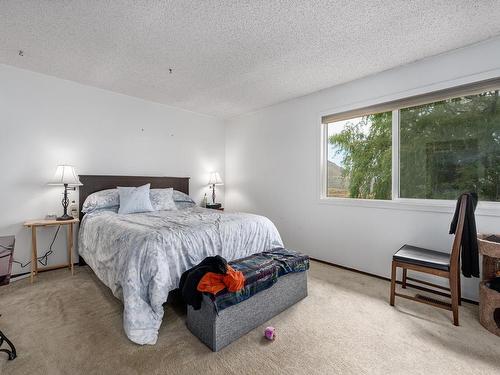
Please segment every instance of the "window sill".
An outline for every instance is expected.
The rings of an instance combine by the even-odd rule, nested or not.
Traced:
[[[414,211],[431,212],[453,214],[456,206],[456,201],[439,200],[404,199],[402,198],[392,200],[358,199],[346,198],[322,197],[318,199],[320,204],[331,205],[369,208]],[[476,216],[487,216],[500,217],[500,203],[492,202],[479,202],[476,212]]]

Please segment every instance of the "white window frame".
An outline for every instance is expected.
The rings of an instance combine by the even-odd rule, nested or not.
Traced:
[[[320,156],[319,171],[319,203],[336,205],[366,207],[385,209],[390,209],[433,212],[453,213],[456,205],[456,200],[421,199],[411,198],[402,198],[399,196],[400,176],[400,166],[399,162],[400,148],[400,108],[396,107],[392,109],[392,180],[391,188],[392,198],[388,200],[334,197],[327,197],[327,170],[328,136],[328,125],[322,121],[324,116],[331,116],[364,108],[369,112],[369,107],[374,107],[395,100],[401,100],[405,95],[388,100],[370,101],[347,107],[341,107],[334,111],[322,112],[319,117],[320,131],[320,135],[319,139],[320,143],[319,152]],[[476,215],[487,216],[493,216],[500,217],[500,202],[486,202],[480,201],[476,210]],[[457,83],[444,89],[452,89],[461,83]],[[475,85],[474,81],[466,84]],[[426,95],[426,92],[418,94],[419,95]],[[355,117],[359,116],[359,114],[352,116]]]

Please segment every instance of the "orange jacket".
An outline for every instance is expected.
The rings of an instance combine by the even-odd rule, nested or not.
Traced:
[[[245,280],[243,273],[240,271],[236,271],[228,265],[226,274],[219,274],[211,272],[208,272],[203,276],[198,284],[197,289],[200,292],[207,292],[215,295],[221,291],[227,288],[231,292],[235,292],[240,290],[243,288]]]

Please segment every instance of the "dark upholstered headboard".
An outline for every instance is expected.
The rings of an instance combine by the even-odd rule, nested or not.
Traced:
[[[112,189],[118,186],[130,186],[137,187],[149,183],[151,184],[151,188],[173,188],[186,194],[189,194],[189,177],[159,177],[137,176],[124,176],[102,175],[79,175],[79,179],[83,185],[79,187],[79,203],[80,221],[83,217],[83,214],[81,210],[86,198],[91,194],[95,192],[107,189]]]

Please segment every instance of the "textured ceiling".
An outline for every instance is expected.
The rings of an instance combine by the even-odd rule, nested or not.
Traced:
[[[500,1],[496,0],[344,0],[307,0],[274,1],[268,0],[224,1],[180,0],[176,1],[76,0],[0,0],[0,62],[173,106],[226,118],[243,113],[472,43],[500,34]],[[20,49],[24,50],[24,57],[17,54]]]

